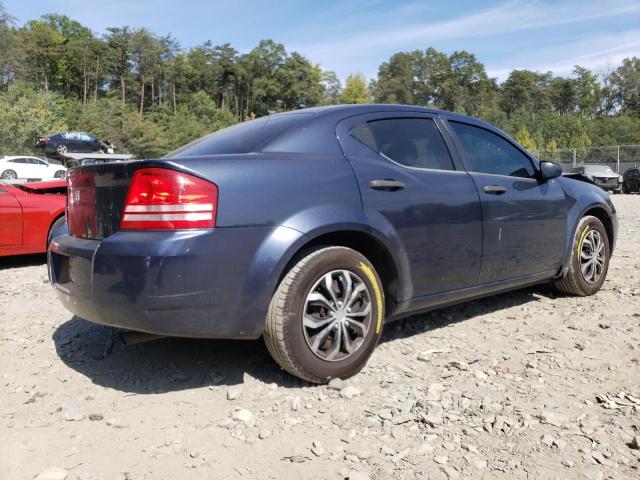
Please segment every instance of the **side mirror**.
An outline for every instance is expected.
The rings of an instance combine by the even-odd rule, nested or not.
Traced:
[[[546,161],[540,161],[540,176],[542,180],[547,180],[551,179],[556,178],[562,175],[562,167],[559,165],[552,162]]]

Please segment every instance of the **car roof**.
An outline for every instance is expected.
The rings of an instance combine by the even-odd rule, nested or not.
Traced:
[[[318,122],[326,121],[331,127],[342,120],[352,116],[363,114],[374,113],[395,112],[408,114],[412,112],[435,115],[442,117],[448,120],[459,121],[474,125],[499,134],[510,139],[512,142],[517,143],[512,137],[502,130],[487,122],[477,118],[462,114],[445,110],[412,105],[398,104],[343,104],[341,105],[323,106],[297,110],[275,114],[276,115],[294,115],[302,113],[309,113],[317,115],[314,120]]]
[[[48,163],[48,160],[44,158],[31,155],[14,155],[10,156],[0,156],[0,161],[5,161],[18,158],[32,158],[40,160],[47,161]]]
[[[342,113],[345,117],[353,115],[389,111],[429,113],[439,115],[445,115],[449,117],[460,117],[460,119],[477,120],[473,117],[457,113],[439,109],[403,104],[341,104],[335,105],[315,107],[296,110],[275,114],[278,115],[293,115],[301,113],[308,113],[320,115],[327,115],[333,113]]]
[[[441,116],[449,120],[460,121],[476,125],[494,132],[498,132],[506,137],[511,138],[508,134],[491,124],[475,117],[440,109],[412,105],[398,104],[343,104],[341,105],[335,105],[309,108],[296,110],[275,114],[276,115],[293,115],[303,113],[307,113],[315,114],[317,120],[324,119],[330,119],[336,122],[349,117],[362,114],[391,112],[406,113],[414,112]]]

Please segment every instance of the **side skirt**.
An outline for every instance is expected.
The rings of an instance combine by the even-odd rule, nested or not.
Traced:
[[[493,282],[463,289],[414,298],[412,300],[398,304],[395,310],[386,318],[386,322],[390,322],[416,314],[465,302],[529,286],[547,282],[553,279],[558,270],[550,270],[535,274],[513,278],[508,280]]]

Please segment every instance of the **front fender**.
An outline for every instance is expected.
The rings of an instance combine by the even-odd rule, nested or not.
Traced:
[[[608,193],[596,186],[591,184],[568,178],[560,177],[559,180],[565,194],[567,205],[567,236],[565,244],[565,249],[561,271],[558,273],[558,277],[564,276],[569,268],[574,235],[578,224],[582,217],[590,210],[595,208],[599,208],[605,211],[610,218],[613,234],[613,241],[610,246],[611,253],[613,252],[617,235],[617,221],[615,209],[609,197]]]

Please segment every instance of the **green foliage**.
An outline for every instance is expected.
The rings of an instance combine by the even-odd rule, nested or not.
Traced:
[[[66,130],[68,126],[65,113],[66,109],[66,101],[62,95],[52,92],[36,92],[31,85],[21,82],[14,82],[9,87],[7,91],[0,94],[0,140],[3,152],[19,153],[32,151],[36,141],[42,135]]]
[[[345,87],[342,92],[340,98],[341,103],[346,104],[364,104],[369,103],[369,93],[365,79],[362,74],[352,74],[347,77],[345,84]]]
[[[528,130],[524,127],[520,127],[514,136],[514,139],[524,147],[529,150],[532,151],[536,150],[536,145],[531,135]]]
[[[598,75],[578,65],[569,77],[525,70],[513,70],[502,84],[488,77],[484,66],[473,54],[462,50],[448,54],[432,48],[396,53],[380,65],[377,77],[368,86],[362,74],[349,75],[343,88],[338,77],[271,39],[263,40],[248,53],[240,53],[229,44],[213,45],[210,41],[184,51],[172,36],[160,36],[143,28],[110,27],[102,37],[65,15],[48,14],[19,26],[0,3],[0,154],[30,152],[37,137],[57,130],[72,129],[88,131],[102,139],[114,142],[119,150],[141,157],[159,156],[202,135],[246,119],[281,111],[323,105],[377,102],[423,105],[464,113],[484,119],[510,133],[528,149],[576,148],[619,143],[640,143],[640,57],[629,58],[607,75]]]
[[[613,86],[614,95],[617,102],[621,107],[622,112],[636,115],[640,115],[640,58],[634,57],[630,59],[624,59],[622,63],[611,76],[611,82]]]

